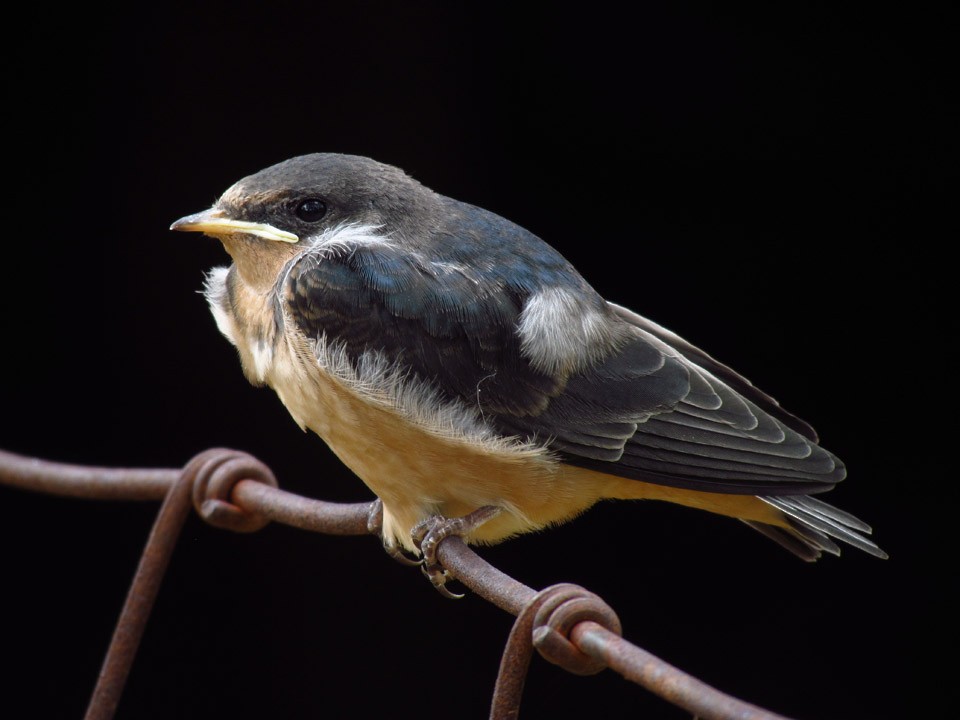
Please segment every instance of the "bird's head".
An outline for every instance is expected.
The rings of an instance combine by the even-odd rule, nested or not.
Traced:
[[[339,229],[361,226],[398,238],[414,235],[411,222],[429,223],[434,212],[435,194],[396,168],[363,157],[328,153],[318,153],[292,158],[242,179],[227,190],[211,208],[179,219],[170,226],[172,230],[201,232],[219,238],[247,283],[266,292],[272,287],[282,267],[290,260],[314,246],[319,239]]]

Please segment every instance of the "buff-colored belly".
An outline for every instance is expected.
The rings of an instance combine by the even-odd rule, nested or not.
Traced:
[[[386,539],[413,551],[409,532],[418,522],[436,514],[454,518],[490,504],[505,510],[467,537],[470,542],[488,543],[570,518],[599,500],[595,484],[578,482],[544,450],[518,444],[514,446],[460,435],[445,429],[429,427],[413,421],[387,400],[359,393],[342,381],[325,374],[316,374],[306,393],[301,382],[288,391],[279,385],[276,390],[297,421],[319,434],[341,460],[369,486],[384,504],[384,532]]]

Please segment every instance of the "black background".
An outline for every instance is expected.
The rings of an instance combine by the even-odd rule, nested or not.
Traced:
[[[78,464],[177,467],[206,447],[245,449],[270,465],[286,490],[335,501],[365,501],[372,496],[315,437],[300,433],[272,392],[250,388],[199,294],[204,271],[227,260],[216,240],[168,232],[171,221],[209,206],[234,180],[287,157],[316,150],[362,154],[402,167],[429,187],[516,220],[559,248],[605,296],[664,324],[736,368],[814,426],[849,467],[849,477],[828,499],[872,523],[888,562],[851,550],[808,566],[737,522],[673,506],[604,504],[567,526],[480,551],[492,563],[533,587],[575,581],[602,595],[620,615],[627,638],[722,690],[795,718],[921,718],[949,689],[931,652],[956,629],[937,604],[956,604],[949,510],[956,505],[955,478],[942,453],[948,427],[937,420],[955,393],[945,297],[956,233],[945,183],[954,171],[955,123],[947,112],[945,13],[913,9],[904,15],[811,6],[732,10],[681,2],[635,7],[626,15],[597,3],[577,6],[318,3],[244,8],[139,7],[133,15],[36,7],[6,29],[4,48],[5,181],[3,191],[1,449]],[[117,718],[485,717],[510,617],[472,595],[457,603],[442,599],[417,572],[389,561],[373,538],[329,538],[275,525],[245,537],[215,529],[192,517],[186,524]],[[78,501],[0,489],[0,657],[0,716],[80,718],[157,505]],[[610,673],[579,679],[536,660],[520,717],[686,717],[684,713]]]

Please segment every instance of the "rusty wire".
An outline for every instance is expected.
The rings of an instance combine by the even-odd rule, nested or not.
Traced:
[[[84,467],[21,456],[0,450],[0,483],[28,490],[89,499],[134,500],[163,500],[116,626],[85,716],[87,720],[111,720],[117,707],[176,541],[191,508],[215,527],[250,533],[273,521],[315,532],[340,535],[364,535],[376,530],[377,502],[342,504],[309,499],[281,490],[268,466],[248,454],[230,449],[210,449],[194,457],[181,469],[155,469]],[[608,668],[703,720],[787,720],[779,715],[727,695],[621,638],[620,619],[602,599],[581,587],[568,584],[554,585],[538,592],[496,569],[477,555],[458,537],[449,537],[438,547],[438,558],[449,574],[481,597],[517,617],[506,644],[493,695],[490,716],[494,720],[518,718],[525,677],[534,652],[573,674],[590,675]]]

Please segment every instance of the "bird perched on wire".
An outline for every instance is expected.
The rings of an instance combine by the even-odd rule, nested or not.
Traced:
[[[272,387],[300,427],[316,432],[382,502],[382,538],[389,551],[425,552],[429,576],[441,587],[444,575],[433,554],[438,540],[453,531],[473,543],[491,543],[571,519],[602,499],[656,499],[738,518],[807,560],[838,551],[837,539],[880,557],[886,555],[866,537],[868,525],[812,496],[833,488],[846,475],[842,462],[820,446],[814,430],[731,369],[656,323],[602,298],[566,259],[540,238],[500,216],[434,192],[396,168],[359,156],[315,153],[287,160],[236,182],[210,209],[176,220],[171,229],[202,232],[220,239],[234,264],[209,271],[204,292],[219,329],[237,348],[245,375],[254,384]]]

